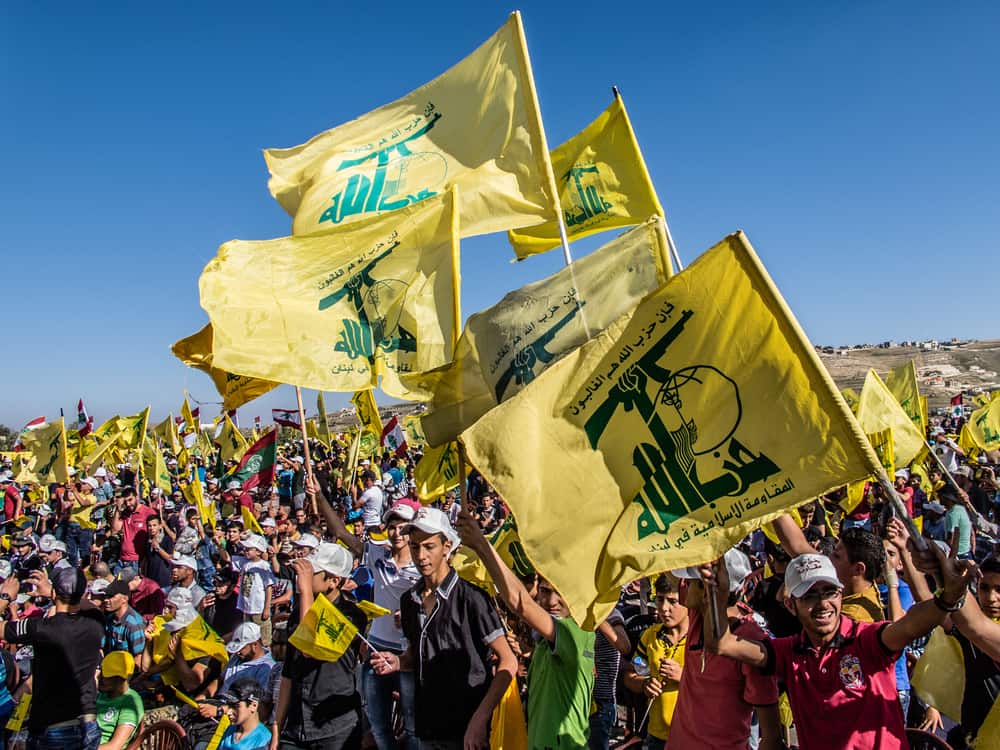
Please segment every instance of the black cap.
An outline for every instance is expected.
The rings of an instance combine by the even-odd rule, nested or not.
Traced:
[[[236,680],[228,686],[229,687],[216,696],[219,701],[226,705],[233,705],[241,701],[248,702],[252,700],[260,701],[263,694],[263,690],[255,678],[245,677]]]
[[[131,593],[129,585],[126,581],[118,579],[113,581],[104,589],[103,596],[109,598],[112,596],[122,594],[128,597]]]
[[[56,597],[73,605],[78,604],[81,600],[87,588],[87,581],[82,571],[76,568],[63,567],[54,571],[52,577],[53,589]]]

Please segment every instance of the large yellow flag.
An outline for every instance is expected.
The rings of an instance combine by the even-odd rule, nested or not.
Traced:
[[[181,405],[181,414],[183,419],[185,438],[191,435],[197,435],[201,432],[200,421],[200,415],[196,418],[191,409],[186,395]],[[190,447],[187,443],[187,439],[184,440],[185,447]]]
[[[207,373],[212,380],[218,392],[223,398],[223,409],[231,411],[276,388],[280,383],[231,373],[213,366],[213,331],[211,322],[196,333],[178,341],[172,346],[171,350],[175,356],[187,365]]]
[[[323,392],[319,391],[317,394],[317,428],[319,439],[329,447],[331,444],[331,436],[327,412]]]
[[[380,437],[384,428],[373,393],[372,389],[358,390],[352,397],[351,401],[355,406],[357,416],[362,428],[362,432],[368,431]]]
[[[271,175],[269,190],[293,218],[293,234],[310,234],[393,211],[446,192],[452,185],[461,187],[460,211],[462,236],[472,236],[532,225],[556,218],[557,191],[546,144],[520,17],[516,12],[503,27],[472,54],[434,80],[398,100],[315,137],[303,145],[288,149],[270,149],[264,152]]]
[[[582,627],[592,629],[615,607],[622,584],[665,569],[696,564],[717,557],[751,530],[803,502],[877,471],[878,460],[821,362],[742,232],[728,237],[628,313],[537,377],[527,388],[489,412],[462,435],[470,460],[499,492],[516,516],[522,547],[541,575],[553,583]]]
[[[552,165],[560,190],[560,199],[567,235],[570,240],[578,239],[601,231],[638,224],[651,215],[664,215],[650,178],[622,100],[618,98],[593,122],[581,132],[551,152]],[[561,245],[558,223],[554,220],[543,224],[509,232],[508,236],[518,258],[547,251]]]
[[[80,467],[90,471],[97,467],[104,458],[106,454],[116,446],[122,433],[121,429],[117,429],[113,432],[108,433],[100,443],[92,447],[87,454],[80,459],[79,464]]]
[[[45,484],[54,482],[63,483],[68,482],[68,457],[64,419],[49,422],[42,426],[23,433],[21,437],[23,448],[33,454],[33,460],[29,470],[38,483]]]
[[[188,502],[196,507],[199,513],[200,519],[202,524],[208,524],[213,530],[216,526],[215,507],[211,501],[206,500],[201,483],[196,476],[194,480],[189,482],[186,486],[182,487],[182,491]]]
[[[897,400],[905,413],[909,416],[914,425],[923,436],[926,427],[921,410],[921,399],[914,360],[910,361],[890,371],[887,375],[885,385]]]
[[[118,421],[122,431],[119,437],[119,446],[124,449],[141,449],[142,444],[145,439],[150,407],[148,406],[138,414],[122,418]]]
[[[922,434],[875,371],[870,369],[859,397],[859,405],[857,411],[857,419],[866,434],[872,435],[891,428],[896,469],[907,467],[926,448]]]
[[[112,417],[91,432],[90,436],[100,442],[105,440],[110,434],[120,432],[119,421],[121,418],[118,415]]]
[[[142,455],[142,463],[144,478],[168,496],[172,490],[172,481],[161,452],[155,441],[147,437],[143,442]]]
[[[414,469],[414,481],[416,485],[417,495],[421,502],[427,504],[437,501],[448,491],[458,486],[459,482],[459,459],[460,453],[458,444],[454,441],[450,441],[440,446],[428,448]]]
[[[318,594],[305,616],[289,638],[289,643],[307,656],[323,661],[337,661],[348,650],[358,633],[357,628],[322,594]]]
[[[671,269],[662,219],[654,217],[549,277],[509,293],[493,307],[470,316],[459,340],[454,361],[434,371],[403,378],[406,385],[430,400],[429,412],[421,417],[421,425],[430,445],[440,445],[454,438],[494,406],[517,393],[546,368],[633,307],[669,277]]]
[[[222,428],[216,439],[221,455],[223,461],[233,460],[238,461],[242,458],[248,447],[247,441],[242,434],[235,426],[229,416],[225,414]]]
[[[337,232],[257,242],[232,241],[222,246],[217,257],[207,265],[200,279],[201,303],[208,312],[214,328],[213,352],[215,365],[235,373],[322,390],[351,391],[378,386],[392,396],[407,398],[407,390],[400,385],[399,373],[428,371],[450,360],[460,323],[457,219],[454,190],[385,216],[362,220]]]
[[[841,394],[844,398],[852,412],[856,414],[859,401],[859,394],[852,388],[845,388],[841,390]]]
[[[966,425],[968,436],[979,449],[989,451],[1000,449],[1000,399],[993,399],[984,406],[972,413]]]

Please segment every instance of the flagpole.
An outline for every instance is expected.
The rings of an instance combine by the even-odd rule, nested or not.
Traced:
[[[310,453],[301,390],[300,386],[296,385],[295,388],[300,424],[303,440],[303,455],[305,472],[311,483],[315,482],[314,481],[310,457]],[[316,513],[317,509],[313,498],[310,502],[312,513]]]

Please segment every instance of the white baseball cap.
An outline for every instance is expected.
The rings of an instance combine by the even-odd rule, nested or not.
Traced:
[[[819,554],[802,554],[792,559],[787,566],[785,574],[785,587],[788,595],[794,598],[802,598],[816,583],[828,583],[842,589],[843,585],[839,580],[832,562],[827,556]]]
[[[107,476],[107,472],[104,467],[100,467],[94,471],[94,476],[100,478],[104,478]]]
[[[412,522],[417,513],[411,504],[403,502],[397,502],[387,509],[383,515],[383,523],[387,523],[391,517],[395,517],[407,522]]]
[[[186,567],[197,572],[197,563],[194,557],[177,553],[175,553],[171,561],[171,565],[175,567]]]
[[[728,575],[730,592],[738,591],[752,571],[750,561],[744,553],[734,547],[729,549],[723,557]],[[672,570],[671,573],[678,578],[687,579],[700,579],[700,575],[698,565],[685,568]]]
[[[260,521],[261,527],[276,527],[276,523],[273,517],[267,517]]]
[[[314,570],[324,572],[341,577],[348,577],[353,570],[354,558],[353,554],[344,547],[336,543],[324,542],[318,545],[311,555],[305,558],[309,561]]]
[[[255,534],[249,534],[247,537],[241,540],[241,544],[245,547],[255,549],[263,553],[267,551],[267,545],[266,540],[262,536]]]
[[[452,544],[454,549],[460,545],[460,537],[453,527],[446,513],[439,509],[431,507],[422,507],[416,514],[406,528],[409,533],[414,528],[429,534],[443,534]]]
[[[236,491],[241,490],[242,486],[240,482],[233,480],[235,481],[230,481],[227,485],[227,491]]]
[[[44,553],[49,553],[55,551],[67,552],[67,545],[63,542],[59,540],[54,536],[50,534],[44,534],[39,541],[39,550]]]
[[[233,632],[232,638],[226,645],[227,652],[231,654],[235,654],[247,645],[260,641],[262,637],[261,629],[258,625],[252,622],[244,622],[237,627]]]
[[[302,547],[309,547],[314,549],[318,547],[320,543],[317,537],[308,533],[300,535],[298,539],[292,540],[294,545]]]

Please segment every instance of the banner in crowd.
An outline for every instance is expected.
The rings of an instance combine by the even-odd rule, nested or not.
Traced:
[[[598,232],[639,224],[651,215],[664,215],[650,178],[622,100],[617,96],[610,106],[593,122],[581,132],[551,152],[551,161],[560,191],[560,200],[566,231],[570,242]],[[508,237],[518,258],[547,251],[561,245],[558,223],[554,220],[542,224],[508,232]]]
[[[172,478],[168,470],[163,456],[155,441],[147,437],[143,442],[141,458],[143,477],[152,486],[158,487],[168,498],[172,491]]]
[[[926,424],[921,409],[921,399],[914,360],[909,361],[890,371],[887,375],[885,382],[886,386],[896,399],[903,410],[911,420],[922,436],[925,432]]]
[[[216,439],[222,461],[239,461],[247,450],[248,446],[246,439],[236,427],[228,415],[223,415],[222,427]]]
[[[550,276],[509,293],[497,305],[470,316],[459,340],[453,362],[430,372],[404,377],[406,387],[430,400],[428,412],[420,420],[429,444],[438,446],[454,438],[493,407],[516,394],[549,366],[636,305],[645,296],[660,286],[672,272],[662,220],[656,216]]]
[[[223,410],[233,410],[266,393],[277,387],[279,383],[231,373],[213,366],[213,329],[210,322],[196,333],[176,342],[171,349],[174,355],[186,365],[202,371],[209,375],[218,392],[223,397]]]
[[[258,486],[268,486],[273,483],[275,475],[277,459],[277,429],[271,429],[247,449],[235,470],[223,480],[227,482],[234,480],[240,482],[244,493],[248,493]]]
[[[398,100],[325,132],[294,148],[265,150],[271,193],[293,218],[293,234],[312,234],[394,211],[445,193],[453,186],[461,187],[459,211],[463,236],[480,235],[555,219],[558,199],[519,14],[515,12],[504,26],[472,54],[435,79]]]
[[[357,416],[362,429],[380,437],[384,429],[372,389],[366,389],[355,392],[351,399],[351,403],[355,406]]]
[[[529,386],[488,413],[462,435],[470,459],[514,511],[524,552],[541,575],[551,581],[583,628],[593,629],[615,607],[623,583],[667,569],[697,564],[717,557],[752,530],[799,504],[877,471],[878,460],[821,362],[742,232],[728,237],[628,313],[539,375]]]
[[[352,391],[379,386],[393,397],[408,398],[398,376],[432,369],[450,360],[460,324],[457,219],[454,190],[385,216],[362,220],[333,233],[254,242],[234,241],[224,244],[200,278],[201,303],[209,314],[214,330],[213,352],[216,365],[230,372],[322,390]]]
[[[440,446],[428,447],[414,469],[414,478],[418,499],[426,505],[439,500],[449,490],[456,488],[459,483],[459,468],[460,452],[457,442],[449,441]]]
[[[972,442],[981,450],[990,451],[1000,449],[1000,399],[994,399],[972,413],[965,427]]]
[[[69,478],[68,468],[69,468],[64,420],[60,417],[56,420],[36,426],[22,434],[20,439],[22,447],[33,455],[33,460],[27,470],[39,484],[57,483],[66,483]]]
[[[319,439],[328,447],[331,445],[331,434],[323,391],[317,392],[317,431]]]
[[[860,395],[856,418],[866,434],[874,434],[891,429],[896,469],[907,467],[925,448],[923,435],[886,385],[874,370],[869,370]]]

